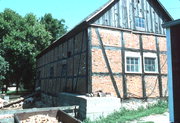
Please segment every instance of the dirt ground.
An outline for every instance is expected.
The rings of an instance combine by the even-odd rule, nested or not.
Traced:
[[[145,117],[141,118],[137,120],[130,122],[128,123],[147,123],[145,122],[152,123],[169,123],[169,113],[167,112],[163,114],[153,115],[152,115]]]

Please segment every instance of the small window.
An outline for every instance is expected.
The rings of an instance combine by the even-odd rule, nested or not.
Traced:
[[[138,57],[126,57],[126,71],[129,72],[140,72],[140,68],[139,65],[140,67],[140,62]]]
[[[54,75],[54,67],[51,67],[50,70],[50,77],[51,79]]]
[[[146,68],[144,68],[146,72],[156,72],[157,68],[156,70],[156,58],[148,58],[146,57],[144,62],[145,62],[144,66],[145,65],[144,67]]]
[[[38,71],[37,74],[37,79],[40,79],[41,77],[41,71]]]
[[[135,23],[136,27],[145,28],[145,19],[144,18],[136,17],[135,19]]]
[[[70,51],[68,52],[67,53],[68,58],[72,57],[71,56],[71,52]]]
[[[61,77],[65,77],[67,73],[67,65],[65,64],[63,64],[62,67],[60,74]]]

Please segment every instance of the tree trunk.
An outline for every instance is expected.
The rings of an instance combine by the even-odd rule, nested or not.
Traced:
[[[8,87],[8,83],[6,83],[5,92],[6,93],[7,93]]]
[[[20,92],[19,91],[19,81],[17,81],[16,84],[16,93]]]

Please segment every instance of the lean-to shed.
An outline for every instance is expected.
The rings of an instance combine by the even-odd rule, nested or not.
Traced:
[[[165,23],[163,26],[167,29],[167,36],[168,56],[168,81],[169,97],[169,101],[168,99],[169,104],[170,120],[171,123],[179,123],[180,121],[180,108],[179,103],[180,105],[180,99],[179,95],[180,91],[180,76],[179,78],[180,72],[180,48],[179,50],[180,42],[180,19],[178,20],[177,20]]]
[[[111,0],[101,8],[85,19],[79,24],[40,53],[37,57],[37,76],[36,85],[41,87],[41,91],[44,98],[48,100],[51,97],[56,97],[57,94],[61,92],[67,92],[81,94],[92,93],[97,91],[101,91],[105,93],[109,93],[113,96],[128,98],[134,97],[138,98],[159,97],[167,96],[167,59],[166,50],[167,52],[166,44],[165,29],[163,29],[161,25],[165,22],[173,20],[172,18],[158,0]]]

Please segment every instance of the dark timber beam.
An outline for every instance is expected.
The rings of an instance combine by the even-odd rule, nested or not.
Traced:
[[[122,48],[121,52],[122,60],[122,78],[123,84],[122,82],[123,86],[123,90],[124,98],[127,98],[127,87],[125,73],[125,45],[123,31],[121,31],[121,42]]]
[[[159,75],[158,76],[159,90],[159,94],[161,98],[163,96],[162,91],[162,84],[161,73],[161,68],[162,70],[161,66],[160,62],[161,64],[160,59],[159,46],[158,38],[156,36],[155,38],[156,42],[157,54],[158,68]]]
[[[145,75],[144,69],[144,65],[142,65],[142,75],[141,74],[142,78],[142,86],[143,98],[147,98],[146,95],[146,85],[144,77]],[[144,63],[144,59],[143,55],[144,57],[143,52],[143,45],[142,36],[141,34],[139,38],[140,44],[140,50],[141,48],[140,52],[142,59],[142,64]]]
[[[95,29],[97,30],[95,30],[100,44],[103,56],[107,67],[110,75],[110,77],[112,81],[113,86],[118,97],[119,98],[121,98],[121,96],[118,88],[115,80],[113,74],[112,70],[110,66],[108,58],[106,54],[102,39],[101,38],[98,28]]]

